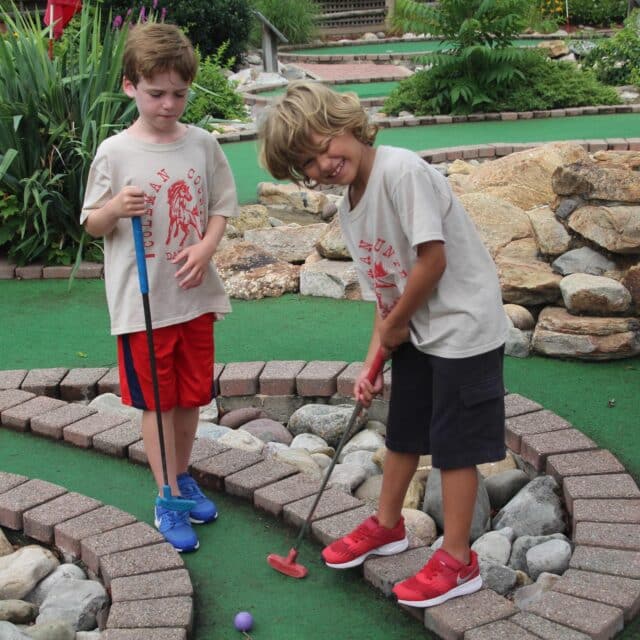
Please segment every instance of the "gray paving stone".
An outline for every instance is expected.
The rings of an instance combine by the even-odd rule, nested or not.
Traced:
[[[527,435],[522,437],[520,453],[523,459],[530,464],[538,471],[542,471],[545,467],[547,457],[551,455],[597,449],[596,443],[585,435],[576,429],[562,429],[562,430],[533,435]]]
[[[251,362],[231,363],[226,365],[219,378],[220,395],[224,396],[232,396],[255,395],[259,389],[259,377],[265,365],[265,361],[255,361]]]
[[[576,522],[586,521],[593,522],[618,523],[640,524],[640,500],[636,499],[579,499],[574,501],[573,508],[573,517],[574,527]]]
[[[246,468],[257,464],[263,460],[262,455],[252,452],[245,451],[238,449],[227,449],[226,451],[208,458],[203,459],[193,464],[191,468],[193,476],[204,486],[214,490],[223,490],[226,477]]]
[[[105,431],[101,432],[93,436],[93,448],[109,455],[116,457],[126,457],[129,446],[135,442],[141,440],[142,436],[140,426],[131,421],[129,421]]]
[[[568,512],[573,513],[573,501],[577,499],[616,498],[640,498],[640,490],[633,479],[629,474],[606,474],[602,475],[571,476],[563,480],[563,493]]]
[[[296,377],[307,363],[302,360],[292,360],[290,361],[271,361],[266,364],[259,377],[259,393],[265,395],[274,395],[279,396],[294,395],[296,391]]]
[[[636,579],[640,579],[640,552],[579,545],[575,547],[569,566],[571,568]]]
[[[12,389],[0,391],[0,413],[5,410],[23,403],[35,397],[35,394],[18,389]]]
[[[60,392],[61,398],[70,401],[92,400],[98,393],[98,383],[110,370],[104,366],[99,368],[75,368],[70,370],[60,384]]]
[[[15,279],[26,280],[41,279],[43,269],[42,265],[33,264],[29,265],[21,266],[16,266],[15,271]]]
[[[414,575],[426,564],[435,551],[423,545],[408,549],[402,553],[387,557],[377,556],[372,556],[365,561],[363,578],[387,596],[391,596],[393,585]]]
[[[365,520],[375,513],[375,509],[372,506],[364,504],[351,510],[339,513],[313,522],[311,526],[311,533],[315,539],[325,546],[342,537],[351,531]]]
[[[129,422],[128,418],[124,416],[115,414],[97,413],[69,425],[63,429],[63,436],[64,440],[76,446],[83,448],[91,448],[93,445],[93,440],[94,436],[118,426]]]
[[[640,525],[634,524],[584,522],[580,522],[575,525],[573,541],[577,544],[635,551],[640,551]]]
[[[137,520],[132,515],[110,505],[106,505],[90,512],[63,522],[54,526],[54,534],[55,546],[78,559],[81,555],[81,548],[80,544],[83,539],[103,532],[130,524]]]
[[[0,372],[0,390],[13,389],[19,389],[21,384],[29,371],[27,370],[5,370]]]
[[[165,542],[144,547],[113,553],[100,558],[100,574],[105,584],[109,589],[112,579],[172,569],[179,569],[184,568],[184,563],[178,552],[168,543]],[[159,622],[160,627],[165,625]]]
[[[549,455],[547,459],[546,473],[553,476],[561,484],[564,477],[587,475],[615,473],[625,473],[625,468],[610,451],[601,449],[564,454]]]
[[[577,630],[584,633],[594,640],[607,640],[623,629],[623,615],[620,609],[600,603],[579,598],[554,591],[548,591],[541,594],[540,598],[534,600],[527,605],[527,611]]]
[[[66,404],[50,411],[32,418],[30,425],[31,431],[37,434],[54,439],[62,439],[64,428],[80,420],[88,417],[96,413],[94,409],[78,404]]]
[[[464,640],[539,640],[539,636],[531,634],[509,620],[502,620],[469,630],[464,635]]]
[[[571,424],[551,411],[545,410],[541,410],[536,412],[528,413],[510,418],[506,419],[506,444],[514,453],[520,453],[522,437],[531,434],[537,434],[571,428]]]
[[[24,512],[55,498],[67,492],[65,488],[52,483],[37,479],[33,479],[18,485],[0,495],[0,525],[16,530],[23,528],[23,516]]]
[[[536,402],[518,394],[514,393],[510,393],[505,396],[505,414],[506,418],[512,418],[521,415],[536,412],[542,410],[543,406]]]
[[[521,612],[513,616],[509,620],[524,629],[531,631],[544,640],[589,640],[589,636],[531,613]]]
[[[335,394],[337,390],[337,377],[346,367],[348,363],[344,361],[316,361],[307,362],[307,364],[298,375],[296,379],[296,387],[297,395],[304,397],[329,397]]]
[[[44,396],[37,396],[23,403],[7,409],[0,414],[0,420],[3,426],[10,429],[23,432],[29,430],[31,419],[39,415],[65,405],[64,401]]]
[[[174,570],[162,571],[114,579],[111,583],[111,602],[120,602],[178,596],[193,596],[193,587],[187,569],[176,569]]]
[[[25,534],[39,541],[49,544],[53,542],[55,525],[103,506],[101,502],[94,499],[71,491],[41,505],[27,511],[23,515],[23,529]]]
[[[518,611],[513,603],[489,589],[483,589],[467,596],[450,600],[440,605],[425,610],[425,627],[439,635],[445,640],[461,640],[467,631],[479,626],[507,618]]]
[[[60,383],[68,371],[66,368],[43,368],[39,369],[31,369],[22,383],[21,388],[27,391],[30,391],[37,395],[44,395],[52,397],[59,397],[59,387]]]
[[[330,488],[325,490],[317,506],[311,519],[311,522],[343,512],[357,508],[363,505],[360,500],[335,488]],[[308,515],[316,496],[313,495],[286,505],[283,510],[283,517],[285,522],[295,527],[301,526]]]
[[[113,393],[117,395],[121,395],[120,391],[119,372],[117,367],[109,369],[108,373],[98,380],[97,385],[97,390],[98,394]]]
[[[565,572],[561,578],[554,583],[552,590],[593,601],[610,605],[623,610],[625,621],[631,621],[640,610],[640,581],[616,576],[610,576],[589,572],[570,569]]]
[[[0,471],[0,495],[28,481],[30,479],[26,476]]]
[[[170,628],[162,628],[156,627],[152,629],[108,629],[103,631],[101,635],[101,640],[187,640],[187,636],[186,629]]]
[[[0,260],[0,280],[10,280],[14,279],[16,266],[14,263],[10,263],[7,258],[3,257]]]
[[[68,279],[71,275],[73,267],[69,266],[58,265],[56,266],[47,266],[43,267],[42,272],[42,279]]]
[[[225,489],[227,493],[252,500],[256,490],[290,476],[298,473],[297,467],[281,462],[276,462],[269,460],[264,461],[233,474],[225,478]]]
[[[285,505],[300,499],[316,493],[320,486],[320,482],[304,474],[297,474],[280,481],[259,489],[254,492],[254,505],[258,508],[262,509],[276,516],[280,515]]]
[[[146,523],[139,522],[134,523],[95,535],[84,538],[81,542],[81,559],[91,571],[98,575],[100,567],[100,558],[107,555],[118,552],[164,542],[164,537],[153,527]]]
[[[261,406],[270,418],[283,423],[287,423],[291,415],[298,409],[305,404],[305,400],[295,395],[288,395],[286,396],[258,396]]]
[[[229,450],[229,447],[219,443],[219,442],[206,438],[197,438],[194,442],[190,458],[190,465],[205,459],[219,454]]]
[[[149,628],[171,626],[184,629],[189,633],[191,629],[193,618],[193,603],[191,597],[172,597],[165,598],[141,600],[128,602],[118,602],[112,604],[107,622],[107,629],[114,628]]]
[[[78,279],[98,279],[102,277],[103,271],[103,263],[94,262],[82,261],[77,269],[74,277]]]

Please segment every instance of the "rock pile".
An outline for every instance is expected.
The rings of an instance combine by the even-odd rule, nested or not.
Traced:
[[[526,356],[532,351],[547,356],[600,360],[631,357],[640,353],[640,172],[640,151],[601,151],[590,155],[576,142],[546,144],[491,161],[467,163],[459,160],[440,168],[446,172],[452,187],[472,217],[498,269],[506,311],[513,324],[508,345],[509,355]],[[258,188],[259,204],[245,208],[215,257],[230,296],[247,299],[297,292],[308,295],[355,299],[361,298],[355,270],[344,245],[334,213],[340,194],[307,190],[294,185],[261,184]]]

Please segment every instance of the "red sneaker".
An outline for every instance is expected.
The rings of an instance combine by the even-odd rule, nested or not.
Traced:
[[[405,550],[408,546],[408,540],[405,533],[404,520],[402,516],[393,529],[389,529],[380,525],[376,516],[371,516],[350,533],[325,548],[322,552],[322,556],[328,567],[339,569],[345,569],[361,565],[369,555],[392,555]]]
[[[392,590],[398,599],[398,603],[410,606],[424,608],[434,606],[456,597],[472,593],[480,589],[482,585],[482,579],[480,575],[477,555],[472,549],[470,564],[465,565],[454,558],[443,550],[439,548],[424,567],[414,576],[395,585]]]

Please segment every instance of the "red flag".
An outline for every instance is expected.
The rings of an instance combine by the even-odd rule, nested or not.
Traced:
[[[82,8],[82,4],[81,0],[48,0],[44,17],[44,25],[50,26],[51,20],[53,12],[53,34],[56,39],[61,36],[64,28],[70,21],[75,14]]]

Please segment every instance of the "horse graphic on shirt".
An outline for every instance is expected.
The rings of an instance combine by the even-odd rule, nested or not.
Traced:
[[[167,237],[165,244],[168,245],[172,237],[177,238],[180,233],[184,234],[178,246],[183,246],[189,234],[189,227],[192,227],[200,240],[203,237],[200,228],[200,219],[199,210],[197,204],[190,208],[188,204],[194,200],[185,181],[180,180],[169,186],[167,197],[169,205],[169,225]]]

